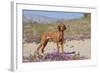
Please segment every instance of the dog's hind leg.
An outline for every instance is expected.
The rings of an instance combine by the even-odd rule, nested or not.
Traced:
[[[42,55],[44,53],[44,49],[48,42],[48,38],[46,41],[40,43],[39,48],[38,46],[37,51],[37,52],[39,56],[42,52]]]
[[[37,53],[39,56],[39,52],[42,46],[42,45],[41,43],[37,49]]]
[[[44,53],[44,49],[47,44],[49,40],[48,38],[42,45],[41,51],[43,52],[41,53]]]

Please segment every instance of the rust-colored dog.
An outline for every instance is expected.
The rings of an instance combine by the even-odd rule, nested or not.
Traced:
[[[62,54],[64,51],[63,47],[64,37],[64,31],[66,28],[66,26],[62,23],[60,23],[57,28],[59,30],[56,32],[45,32],[41,34],[40,39],[41,39],[39,47],[37,48],[37,52],[39,55],[44,53],[44,49],[48,42],[48,41],[52,40],[50,41],[53,41],[57,43],[57,48],[59,53],[60,51],[60,47],[61,45],[61,50]],[[60,45],[60,46],[59,47],[59,45]]]

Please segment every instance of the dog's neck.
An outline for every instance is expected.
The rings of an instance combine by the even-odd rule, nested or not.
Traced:
[[[61,35],[62,38],[64,38],[64,31],[59,31]]]

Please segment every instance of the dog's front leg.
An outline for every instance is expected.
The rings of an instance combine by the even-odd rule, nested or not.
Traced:
[[[60,52],[59,47],[60,49],[59,42],[57,42],[57,43],[57,48],[58,52]]]
[[[61,53],[64,53],[63,42],[59,43],[61,44]]]

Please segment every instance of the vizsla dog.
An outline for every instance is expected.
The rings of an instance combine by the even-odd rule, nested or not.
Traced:
[[[63,50],[63,42],[64,42],[64,31],[66,29],[66,26],[63,23],[60,23],[57,28],[59,30],[57,32],[45,32],[41,34],[40,39],[42,39],[40,40],[40,44],[39,47],[37,48],[37,53],[38,53],[38,55],[41,55],[42,54],[43,55],[44,52],[44,49],[45,47],[49,41],[53,41],[56,42],[57,45],[57,48],[59,53],[60,52],[60,46],[61,46],[61,52],[63,53],[65,51]],[[59,46],[59,45],[61,45]]]

